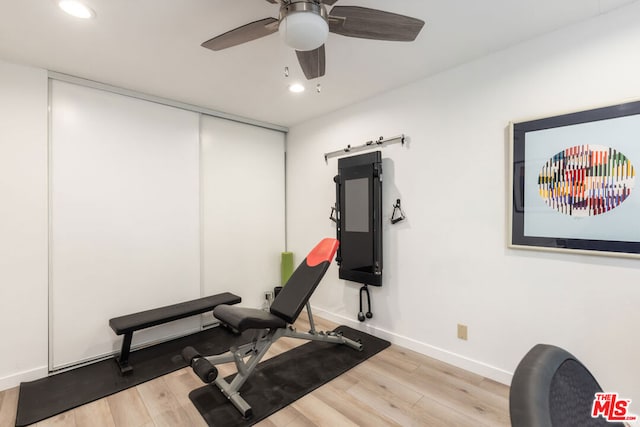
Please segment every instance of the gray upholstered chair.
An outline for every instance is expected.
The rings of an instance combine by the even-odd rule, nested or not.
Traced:
[[[514,374],[511,384],[509,402],[512,427],[589,427],[593,426],[620,427],[625,424],[608,422],[602,417],[592,418],[591,415],[595,393],[603,391],[589,370],[567,351],[553,345],[539,344],[531,349],[520,362]]]

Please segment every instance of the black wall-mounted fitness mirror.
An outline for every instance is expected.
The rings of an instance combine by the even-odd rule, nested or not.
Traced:
[[[339,278],[365,284],[377,286],[382,286],[382,161],[380,151],[338,159],[338,174],[333,178],[336,185],[336,207],[337,239],[341,242],[336,259],[340,267],[339,272]]]

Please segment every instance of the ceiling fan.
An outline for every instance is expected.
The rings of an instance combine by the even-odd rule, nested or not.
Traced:
[[[357,6],[334,6],[328,14],[326,7],[334,5],[338,0],[265,0],[273,4],[280,4],[279,18],[265,18],[231,30],[202,43],[203,47],[216,51],[228,48],[279,32],[286,44],[294,48],[301,67],[307,79],[313,79],[325,75],[325,42],[329,32],[346,36],[373,40],[396,41],[414,41],[424,25],[424,21],[414,18],[389,12]]]

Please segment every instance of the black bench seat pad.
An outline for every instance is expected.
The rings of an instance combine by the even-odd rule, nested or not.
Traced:
[[[154,326],[209,311],[221,304],[236,304],[241,302],[241,297],[228,292],[223,293],[149,310],[110,319],[109,324],[116,334],[120,335]]]
[[[266,311],[252,308],[234,307],[222,304],[216,307],[213,311],[213,315],[219,320],[240,332],[250,329],[267,329],[284,328],[287,324],[285,320]]]

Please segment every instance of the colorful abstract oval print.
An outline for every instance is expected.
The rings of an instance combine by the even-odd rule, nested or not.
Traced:
[[[572,216],[581,217],[600,215],[617,207],[629,197],[634,186],[635,178],[635,171],[634,167],[626,156],[613,148],[597,145],[580,145],[568,148],[556,154],[543,166],[538,178],[539,193],[547,205],[561,213]]]

